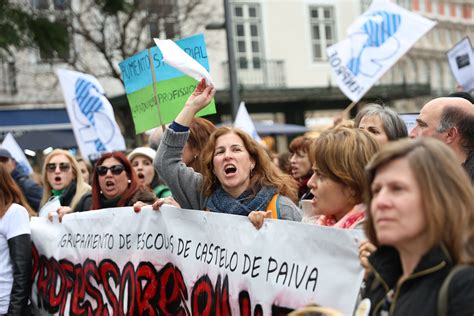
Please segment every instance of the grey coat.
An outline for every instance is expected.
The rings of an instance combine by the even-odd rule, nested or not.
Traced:
[[[201,174],[194,171],[194,169],[187,167],[181,160],[183,148],[189,135],[189,132],[176,132],[167,128],[162,137],[154,162],[155,169],[171,190],[174,199],[180,204],[182,208],[189,209],[204,210],[207,203],[207,197],[202,194],[202,186],[203,178]],[[301,212],[298,208],[288,197],[280,196],[279,201],[279,206],[281,219],[297,221],[301,221]]]

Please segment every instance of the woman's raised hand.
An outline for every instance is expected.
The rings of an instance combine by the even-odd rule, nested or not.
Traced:
[[[213,86],[206,86],[205,79],[202,79],[196,87],[193,93],[189,97],[185,105],[182,110],[174,120],[181,125],[186,126],[190,125],[196,113],[198,112],[210,103],[215,94],[216,90]]]
[[[186,107],[190,107],[194,109],[196,113],[202,109],[209,104],[214,96],[216,91],[213,86],[206,86],[206,82],[204,78],[203,78],[196,87],[193,93],[189,97],[185,105]]]

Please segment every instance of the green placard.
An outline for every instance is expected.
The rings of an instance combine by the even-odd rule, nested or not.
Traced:
[[[194,90],[198,82],[194,79],[187,76],[166,80],[155,83],[156,92],[160,106],[162,122],[153,96],[153,87],[151,85],[127,95],[131,110],[135,126],[135,130],[137,134],[164,124],[171,123],[183,108],[186,101]],[[215,103],[213,99],[211,103],[196,115],[202,116],[216,113]]]

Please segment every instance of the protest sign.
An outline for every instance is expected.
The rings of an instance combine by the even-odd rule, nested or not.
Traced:
[[[88,160],[94,159],[103,152],[114,151],[125,151],[125,142],[114,116],[114,112],[111,104],[104,94],[104,89],[96,78],[91,75],[64,69],[56,69],[56,73],[60,81],[64,97],[69,118],[72,124],[76,141],[83,157]]]
[[[8,133],[2,143],[2,147],[8,150],[12,156],[15,160],[17,164],[21,169],[24,173],[29,175],[33,173],[33,170],[21,147],[20,147],[11,133]]]
[[[447,53],[448,62],[451,70],[457,83],[463,87],[464,91],[469,92],[474,90],[474,54],[473,49],[471,45],[469,37],[465,37],[464,39],[459,42],[451,49]]]
[[[414,45],[416,41],[431,29],[437,23],[404,9],[387,0],[374,0],[368,10],[351,25],[348,30],[348,38],[327,48],[327,56],[333,77],[344,94],[354,102],[358,102],[364,95],[382,76],[386,71]]]
[[[401,119],[402,119],[406,126],[408,131],[408,134],[410,134],[414,127],[415,128],[416,126],[416,119],[418,118],[419,114],[420,113],[400,113],[398,114]]]
[[[352,313],[363,275],[358,256],[357,238],[361,238],[361,231],[322,227],[287,221],[267,220],[261,230],[256,230],[246,217],[224,214],[178,209],[165,205],[159,212],[146,208],[136,215],[131,207],[98,210],[66,215],[60,224],[56,219],[53,223],[44,218],[32,218],[31,224],[33,248],[33,282],[32,298],[37,314],[67,315],[71,314],[148,315],[279,315],[311,303],[315,303],[336,309],[348,316]]]
[[[197,81],[169,65],[163,62],[163,55],[157,46],[142,51],[123,61],[119,64],[126,92],[135,126],[135,130],[137,134],[166,123],[171,123],[181,110],[196,86]],[[209,63],[203,34],[200,34],[176,41],[178,46],[207,70],[209,72]],[[199,112],[198,116],[216,113],[214,99],[208,106]],[[156,104],[154,92],[156,91],[158,104]],[[153,71],[156,81],[153,87]]]

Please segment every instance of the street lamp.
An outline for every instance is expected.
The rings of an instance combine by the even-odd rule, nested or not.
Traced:
[[[229,0],[223,0],[224,6],[225,22],[221,24],[217,24],[215,23],[206,25],[206,29],[210,30],[214,30],[221,29],[225,28],[227,45],[228,61],[229,81],[230,96],[231,112],[233,120],[235,120],[237,114],[239,103],[240,102],[239,97],[237,75],[235,55],[233,35],[232,15]]]

